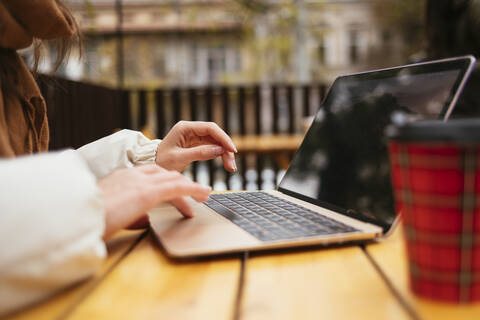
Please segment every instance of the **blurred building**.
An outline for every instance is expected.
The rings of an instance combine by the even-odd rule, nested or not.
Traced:
[[[118,11],[115,0],[68,0],[84,34],[85,56],[79,63],[75,57],[59,71],[66,77],[116,85],[118,70],[119,12],[123,15],[121,27],[124,53],[123,66],[125,85],[134,87],[143,86],[179,85],[183,86],[227,83],[332,81],[338,75],[402,62],[401,48],[402,42],[392,30],[379,27],[370,1],[354,0],[299,0],[295,1],[269,0],[257,1],[239,0],[122,0],[122,10]],[[48,59],[42,67],[47,71],[50,66]]]

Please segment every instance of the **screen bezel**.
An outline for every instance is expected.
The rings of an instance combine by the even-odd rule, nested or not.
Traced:
[[[315,114],[332,98],[331,93],[337,84],[345,79],[352,81],[380,80],[384,78],[391,78],[397,75],[400,69],[408,69],[415,74],[419,74],[432,73],[446,71],[459,71],[459,74],[451,90],[445,105],[439,115],[438,119],[446,121],[450,117],[469,76],[473,70],[476,61],[475,57],[470,55],[460,57],[438,60],[407,65],[352,74],[342,76],[337,78],[329,89],[327,94]],[[279,187],[287,175],[290,168],[288,168],[282,180],[277,187],[277,191],[313,204],[333,211],[352,218],[376,225],[382,228],[384,235],[388,235],[393,229],[398,222],[399,216],[397,213],[395,218],[392,223],[386,223],[362,214],[357,214],[354,209],[343,208],[290,190]],[[303,141],[292,159],[300,152],[305,141]],[[305,135],[311,130],[311,126]]]

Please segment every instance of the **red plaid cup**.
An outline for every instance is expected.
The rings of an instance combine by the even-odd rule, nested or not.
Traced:
[[[414,293],[420,296],[436,300],[460,303],[480,301],[480,120],[453,120],[447,123],[436,121],[417,122],[400,127],[389,127],[389,148],[392,182],[396,209],[402,216],[408,257],[410,286]]]

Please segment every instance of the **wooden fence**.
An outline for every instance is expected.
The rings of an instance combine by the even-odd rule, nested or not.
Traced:
[[[43,75],[39,75],[37,81],[46,101],[50,130],[50,150],[55,150],[67,148],[76,148],[110,134],[116,130],[130,127],[130,114],[129,91],[123,90],[118,90],[100,86]]]
[[[255,188],[262,189],[262,174],[265,168],[269,167],[277,178],[278,171],[284,169],[288,164],[304,129],[304,119],[314,114],[325,94],[326,86],[319,84],[297,85],[285,84],[238,86],[181,88],[162,88],[154,90],[120,90],[61,79],[42,76],[40,80],[41,89],[47,102],[51,136],[51,149],[70,147],[76,148],[84,144],[107,135],[120,128],[144,129],[149,124],[154,123],[156,137],[163,137],[175,123],[181,120],[215,121],[242,146],[237,157],[239,172],[234,177],[220,169],[221,164],[217,161],[207,161],[208,183],[213,186],[215,181],[223,181],[226,188],[232,188],[232,178],[240,178],[241,182],[241,189],[252,189],[252,185],[248,186],[247,172],[254,172]],[[199,164],[195,163],[187,170],[195,181],[199,180]]]
[[[220,125],[229,135],[233,136],[235,142],[240,141],[249,144],[248,148],[240,147],[240,152],[237,156],[237,162],[241,179],[241,189],[247,189],[247,169],[255,169],[256,188],[261,189],[263,184],[262,173],[267,166],[272,169],[276,178],[279,170],[285,169],[298,145],[294,143],[304,131],[304,119],[314,114],[319,104],[325,97],[326,85],[300,85],[274,84],[266,86],[259,85],[188,88],[163,88],[149,91],[141,89],[136,91],[133,101],[137,103],[138,116],[137,121],[137,128],[144,128],[148,122],[149,110],[156,110],[156,133],[157,137],[163,137],[174,124],[181,120],[194,120],[213,121]],[[213,181],[220,180],[215,176],[221,171],[219,161],[208,161],[209,184],[213,185]],[[231,174],[223,173],[221,175],[227,189],[231,189]],[[198,181],[198,164],[193,164],[190,170],[193,179]]]

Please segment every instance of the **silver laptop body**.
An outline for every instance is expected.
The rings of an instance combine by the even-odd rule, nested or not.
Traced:
[[[183,258],[239,252],[317,245],[326,245],[347,242],[372,240],[389,234],[398,222],[389,185],[388,158],[383,130],[388,123],[397,120],[448,119],[476,62],[473,56],[455,58],[415,64],[348,75],[337,78],[319,109],[313,122],[283,179],[275,191],[235,193],[225,200],[222,195],[213,195],[206,205],[191,201],[195,214],[194,218],[185,220],[172,205],[165,204],[150,211],[149,216],[152,229],[169,256]],[[263,222],[267,215],[303,229],[314,226],[310,221],[282,216],[285,212],[274,205],[284,200],[291,202],[288,206],[306,217],[302,210],[308,213],[308,217],[318,216],[348,227],[346,231],[313,233],[295,236],[282,229],[282,224],[274,226],[281,236],[263,238],[240,223],[244,218],[249,225],[255,221]],[[267,211],[255,212],[244,207],[242,218],[237,218],[234,208],[242,207],[247,199],[259,197],[258,201],[269,204]],[[219,214],[211,208],[220,208]],[[281,200],[273,201],[271,195]],[[338,145],[340,150],[332,150]],[[265,235],[270,229],[266,228]]]

